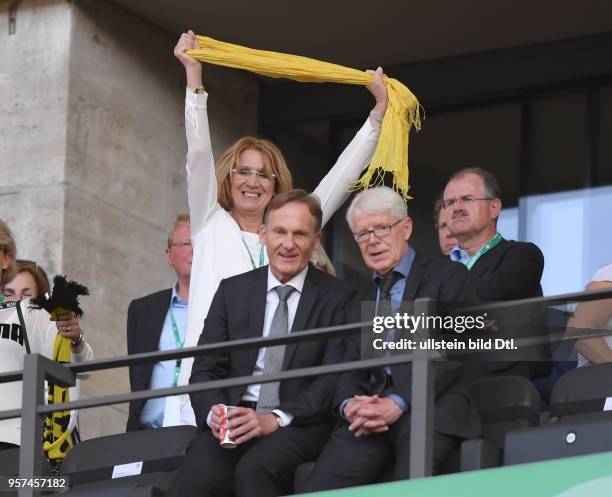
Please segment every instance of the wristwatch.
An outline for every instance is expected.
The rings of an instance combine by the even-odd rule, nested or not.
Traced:
[[[284,421],[281,416],[277,413],[272,411],[271,414],[275,416],[279,428],[285,427],[286,425]]]
[[[77,347],[82,344],[85,340],[84,339],[84,334],[82,329],[81,328],[79,335],[76,337],[72,339],[71,344],[72,347]]]
[[[187,87],[188,90],[195,94],[201,94],[205,93],[204,85],[199,87],[194,87],[196,88],[191,87]]]

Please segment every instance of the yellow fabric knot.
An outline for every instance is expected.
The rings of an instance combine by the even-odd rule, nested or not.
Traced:
[[[199,60],[217,65],[246,70],[262,75],[274,78],[286,78],[301,82],[328,82],[361,85],[371,84],[374,80],[374,76],[358,70],[305,57],[269,51],[257,50],[212,39],[208,37],[197,36],[201,48],[187,51],[187,54]],[[410,129],[413,125],[419,131],[421,127],[420,105],[414,94],[404,85],[396,79],[385,77],[385,84],[388,90],[389,104],[383,120],[381,132],[377,148],[367,170],[362,177],[351,185],[351,190],[382,184],[385,172],[393,173],[393,188],[401,194],[406,200],[410,198],[408,194],[409,186],[408,151]]]

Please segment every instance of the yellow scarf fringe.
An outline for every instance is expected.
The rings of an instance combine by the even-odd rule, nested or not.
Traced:
[[[374,80],[374,76],[358,70],[305,57],[269,51],[258,50],[219,41],[207,37],[197,36],[201,49],[188,50],[187,54],[199,60],[217,65],[246,70],[262,75],[274,78],[286,78],[301,82],[328,82],[361,85],[371,84]],[[412,198],[408,195],[409,185],[408,150],[410,129],[413,125],[418,131],[421,127],[420,105],[414,94],[404,85],[396,79],[385,77],[385,84],[388,90],[389,102],[383,121],[379,142],[369,167],[363,176],[350,186],[350,190],[354,190],[382,184],[385,172],[393,173],[393,188],[406,199]]]

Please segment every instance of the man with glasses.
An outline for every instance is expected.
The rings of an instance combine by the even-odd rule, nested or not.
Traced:
[[[444,208],[447,212],[451,232],[459,241],[450,254],[451,260],[463,263],[472,275],[480,301],[495,301],[514,300],[542,296],[542,290],[540,282],[544,266],[544,258],[539,248],[532,243],[505,240],[497,230],[497,222],[502,206],[500,188],[495,176],[482,168],[465,168],[452,175],[446,186],[443,195]],[[515,354],[496,355],[494,360],[486,363],[487,373],[516,374],[533,378],[547,375],[550,369],[550,347],[545,343],[530,347],[523,347],[520,338],[530,338],[546,334],[546,317],[539,305],[529,305],[516,308],[489,312],[489,319],[495,322],[495,332],[497,337],[517,339],[518,349]]]
[[[543,255],[536,244],[505,240],[497,230],[497,222],[502,206],[499,184],[493,174],[481,168],[467,168],[459,171],[450,178],[444,190],[443,201],[451,233],[457,238],[458,243],[450,254],[451,260],[463,263],[473,275],[479,298],[485,301],[510,300],[541,296],[542,292],[540,282],[544,265]]]
[[[160,291],[132,301],[128,308],[127,331],[128,354],[182,348],[186,332],[189,289],[193,252],[191,242],[191,235],[189,214],[179,214],[167,239],[166,262],[175,271],[177,281],[172,288]],[[134,430],[179,425],[180,405],[177,397],[169,397],[130,402],[127,431]],[[131,391],[135,391],[170,387],[177,384],[181,361],[169,360],[154,364],[150,363],[129,366]]]
[[[301,493],[373,483],[384,474],[390,474],[395,481],[409,477],[412,364],[405,363],[399,365],[343,375],[337,382],[335,410],[345,420],[334,432],[308,478],[296,490]],[[387,187],[376,187],[361,193],[355,197],[347,212],[347,221],[357,243],[366,266],[373,271],[373,283],[364,300],[376,302],[376,316],[395,315],[405,305],[424,298],[439,302],[475,301],[476,297],[469,273],[462,265],[439,257],[430,259],[412,248],[409,243],[412,232],[412,219],[408,217],[406,205],[398,193]],[[434,467],[438,468],[463,439],[478,437],[480,424],[465,387],[461,382],[462,366],[459,362],[436,362],[434,434]],[[360,356],[359,337],[349,342],[347,359],[358,360]],[[364,321],[372,316],[361,316]]]

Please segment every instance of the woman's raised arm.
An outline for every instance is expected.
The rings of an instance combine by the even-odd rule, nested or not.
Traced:
[[[184,53],[188,50],[199,47],[195,34],[192,30],[182,34],[174,50],[174,54],[184,66],[186,74],[185,126],[188,147],[186,168],[187,172],[188,198],[190,213],[192,237],[196,235],[203,226],[205,220],[218,205],[217,200],[217,184],[214,161],[212,152],[207,112],[207,95],[204,90],[202,79],[202,63]]]

